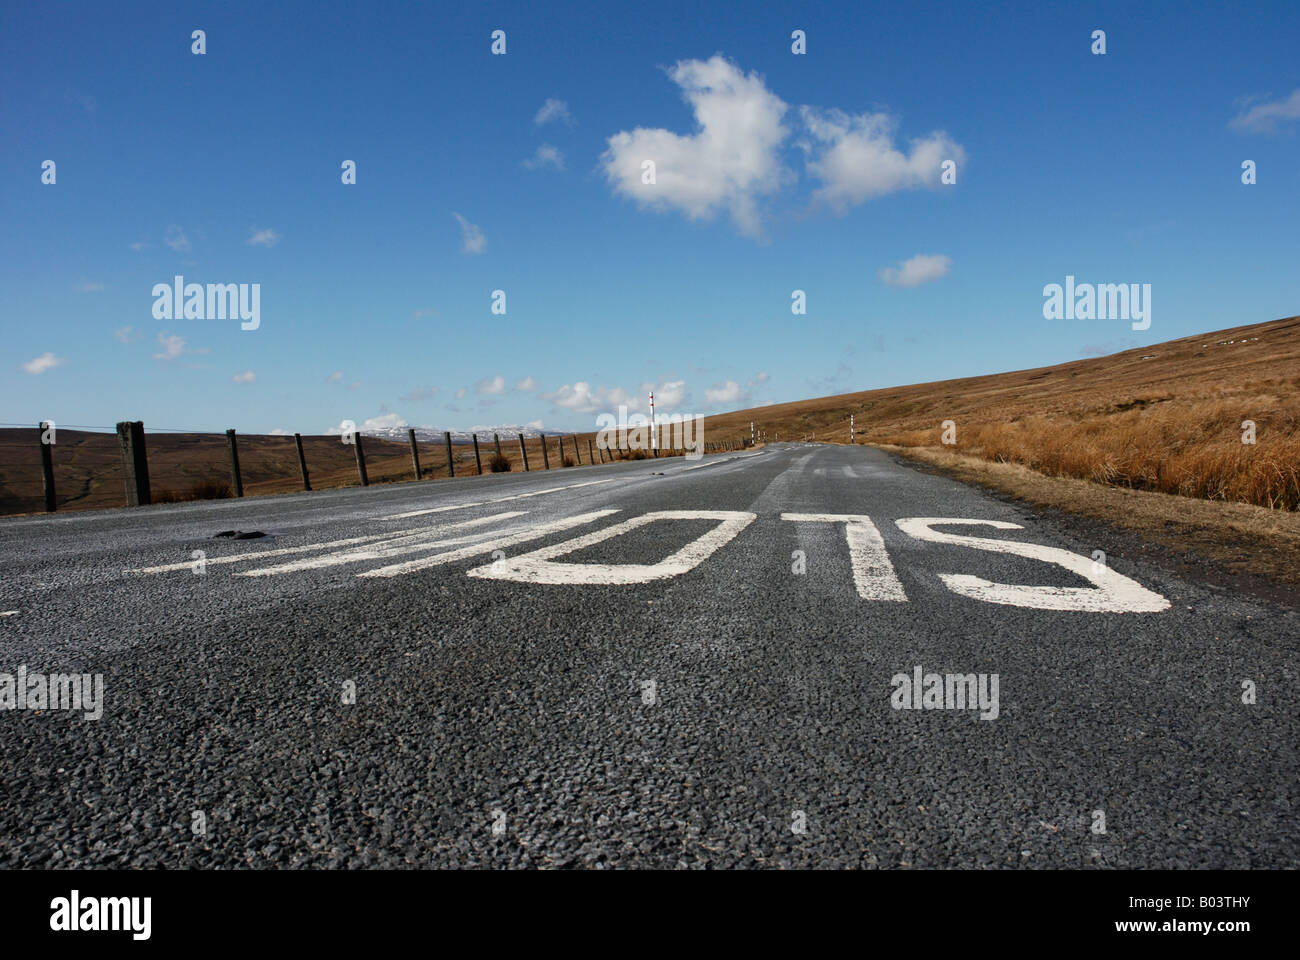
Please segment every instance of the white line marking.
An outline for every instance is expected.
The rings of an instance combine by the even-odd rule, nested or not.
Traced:
[[[376,559],[380,559],[437,548],[476,539],[481,535],[455,538],[451,540],[437,540],[446,532],[479,526],[524,515],[525,511],[512,511],[450,525],[430,527],[420,534],[389,539],[362,547],[237,573],[241,577],[271,576],[311,569],[316,569]]]
[[[1021,525],[1000,521],[953,518],[911,518],[895,520],[898,527],[915,538],[926,542],[952,544],[1039,560],[1062,567],[1094,583],[1095,587],[1061,587],[1000,584],[966,574],[938,574],[946,586],[957,594],[986,602],[1045,610],[1124,613],[1159,612],[1172,606],[1168,600],[1134,581],[1103,566],[1095,567],[1091,560],[1058,548],[1028,543],[981,538],[935,531],[931,526],[948,524],[983,525],[1005,530],[1024,529]]]
[[[394,577],[430,567],[479,556],[494,550],[537,539],[603,518],[620,511],[614,509],[605,509],[537,526],[524,532],[437,555],[382,567],[360,573],[357,577]]]
[[[619,477],[585,482],[486,500],[411,511],[382,517],[383,520],[401,519],[486,505],[494,504],[593,485],[612,482],[626,478]]]
[[[858,478],[852,467],[848,465],[844,465],[842,469],[845,476],[855,479]]]
[[[515,557],[470,570],[468,576],[481,578],[547,584],[626,585],[671,578],[690,571],[735,537],[757,517],[754,513],[735,511],[657,511],[633,518],[599,531]],[[717,520],[720,524],[658,563],[648,564],[554,563],[554,559],[621,535],[658,520],[693,520],[697,519]]]
[[[720,459],[681,468],[679,472],[682,472],[709,467],[731,462],[737,460],[747,459],[763,455],[764,451],[757,453],[727,457]]]
[[[21,611],[15,610],[9,611],[0,611],[0,616],[11,616],[16,615]]]
[[[228,564],[250,560],[344,547],[380,540],[397,538],[438,529],[427,527],[423,528],[411,528],[383,533],[312,544],[217,557],[207,557],[204,562],[208,565]],[[157,566],[126,570],[127,573],[157,574],[191,569],[195,561],[187,560],[181,562]]]
[[[882,537],[874,523],[865,515],[806,514],[781,513],[781,519],[787,521],[844,523],[854,581],[858,594],[862,599],[907,602],[908,598],[891,562]]]

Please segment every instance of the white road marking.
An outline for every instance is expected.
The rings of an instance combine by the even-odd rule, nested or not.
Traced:
[[[15,610],[9,611],[0,611],[0,616],[11,616],[16,615],[21,611]]]
[[[907,602],[908,598],[890,560],[882,537],[874,523],[865,515],[808,514],[782,513],[780,518],[785,521],[844,523],[854,581],[861,599]]]
[[[208,566],[234,563],[258,559],[352,546],[359,544],[423,533],[440,528],[408,528],[389,532],[305,545],[206,558],[204,562]],[[187,560],[181,562],[157,566],[126,570],[127,573],[155,574],[192,569],[195,560]]]
[[[620,511],[613,509],[606,509],[540,525],[521,533],[479,543],[473,546],[374,569],[360,573],[357,577],[396,577],[430,567],[474,557],[520,543],[537,539],[603,518]]]
[[[401,519],[425,515],[499,503],[573,489],[581,487],[612,482],[623,478],[619,477],[584,482],[513,495],[487,500],[417,510],[391,515],[380,518],[384,520]]]
[[[763,455],[764,451],[757,453],[727,457],[719,459],[680,468],[679,472],[683,472],[693,470],[714,466],[738,460],[747,459]]]
[[[271,576],[311,569],[316,569],[407,554],[473,540],[482,535],[442,540],[436,539],[451,531],[475,527],[524,515],[525,511],[512,511],[449,525],[432,526],[417,534],[392,538],[357,548],[241,572],[235,575],[242,577]]]
[[[966,574],[939,574],[945,585],[957,594],[986,602],[1044,610],[1125,613],[1158,612],[1170,608],[1170,601],[1104,566],[1095,567],[1092,560],[1058,548],[1028,543],[981,538],[935,531],[931,526],[951,524],[983,525],[1005,530],[1024,529],[1021,525],[1002,521],[953,518],[911,518],[896,520],[897,526],[912,537],[926,542],[952,544],[1039,560],[1062,567],[1092,582],[1096,587],[1060,587],[999,584]]]
[[[848,465],[844,465],[842,469],[845,476],[855,479],[858,477],[852,467]]]
[[[735,511],[658,511],[643,515],[583,536],[512,558],[502,560],[467,571],[470,577],[547,584],[628,585],[675,577],[694,568],[735,537],[757,517],[754,513]],[[698,520],[717,520],[720,524],[658,563],[644,564],[556,563],[554,559],[621,535],[658,520]]]

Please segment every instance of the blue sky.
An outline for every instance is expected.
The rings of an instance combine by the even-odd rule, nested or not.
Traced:
[[[694,413],[1040,365],[1293,314],[1300,310],[1296,223],[1300,222],[1300,4],[841,4],[314,4],[9,4],[0,16],[0,317],[0,422],[107,425],[129,418],[157,427],[320,433],[342,421],[461,427],[541,421],[547,429],[587,429],[622,400],[639,410],[651,385],[665,408]],[[1042,287],[1070,275],[1082,282],[1151,284],[1151,327],[1135,333],[1127,320],[1044,320]],[[260,328],[214,319],[155,320],[152,287],[182,274],[189,283],[260,283]],[[640,184],[640,159],[655,155],[657,183]],[[957,183],[941,184],[938,162],[955,156]],[[490,53],[493,30],[506,31],[506,55]],[[806,291],[807,314],[791,314],[793,290]],[[1241,184],[1242,161],[1255,161],[1258,183]],[[492,290],[506,291],[506,315],[492,314]],[[356,161],[356,185],[341,183],[342,161]],[[1106,31],[1106,55],[1091,53],[1093,30]],[[807,53],[792,54],[792,30],[805,30]],[[206,31],[206,53],[191,53],[193,29]],[[41,183],[43,161],[56,161],[56,183]]]

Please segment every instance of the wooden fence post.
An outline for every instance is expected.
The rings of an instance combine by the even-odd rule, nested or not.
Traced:
[[[589,464],[595,464],[596,458],[593,449],[592,442],[592,438],[588,437],[589,457]],[[602,461],[603,463],[603,456]]]
[[[558,440],[559,454],[559,463],[562,468],[564,464],[563,438],[561,434],[557,439]]]
[[[298,456],[304,491],[310,491],[311,489],[308,470],[305,458],[304,450],[300,433],[295,433],[295,441]]]
[[[493,437],[497,456],[503,456],[499,434],[494,433]]]
[[[353,434],[353,441],[355,450],[355,454],[360,480],[361,486],[365,487],[368,486],[368,477],[366,467],[361,433],[358,431]]]
[[[544,463],[544,469],[549,470],[549,456],[546,447],[544,434],[541,434],[541,444]]]
[[[55,512],[57,507],[53,469],[51,445],[46,439],[46,432],[48,428],[48,421],[43,421],[38,424],[38,438],[41,449],[41,454],[45,508],[47,512]]]
[[[519,440],[524,471],[528,473],[529,467],[525,443],[522,434],[518,434],[518,438]]]
[[[418,447],[414,428],[408,428],[408,436],[411,453],[414,472],[416,481],[421,478],[421,469],[419,461]]]
[[[479,446],[476,434],[472,434],[474,451],[478,475],[482,475],[483,474],[481,462]]]
[[[235,429],[228,429],[226,433],[228,444],[228,460],[231,472],[233,490],[235,497],[243,497],[242,479],[238,455],[236,433]]]
[[[444,433],[449,477],[454,477],[454,463],[451,437],[449,431],[445,431]]]
[[[151,504],[151,496],[146,453],[144,443],[143,422],[118,422],[116,426],[122,454],[127,505],[132,507]]]

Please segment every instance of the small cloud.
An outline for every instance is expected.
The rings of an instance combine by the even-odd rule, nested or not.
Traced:
[[[131,326],[124,326],[115,330],[113,335],[115,340],[120,343],[127,344],[138,342],[142,337],[142,333]]]
[[[274,436],[289,436],[293,435],[291,431],[286,430],[282,428],[276,428],[271,430],[269,435]]]
[[[455,393],[455,398],[458,400],[464,398],[468,392],[468,388],[462,387],[457,389]]]
[[[418,309],[412,312],[412,319],[418,319],[434,318],[439,315],[438,310],[433,308],[428,308],[424,309]]]
[[[336,370],[328,375],[326,379],[327,382],[340,382],[343,378],[344,375],[342,370]]]
[[[884,268],[879,271],[880,279],[889,285],[901,287],[914,287],[937,280],[948,274],[952,265],[951,257],[940,255],[917,255],[901,263],[899,268]]]
[[[105,288],[104,284],[99,282],[82,282],[75,285],[74,289],[78,292],[87,293],[103,291]]]
[[[268,247],[274,246],[282,237],[272,229],[268,228],[259,230],[254,229],[251,236],[246,242],[248,245]]]
[[[51,352],[46,352],[30,361],[22,364],[23,369],[30,374],[39,375],[64,363],[64,359]]]
[[[485,252],[487,244],[486,239],[481,229],[456,212],[452,212],[462,230],[463,251],[472,254],[480,254]]]
[[[567,102],[553,98],[548,98],[537,112],[534,118],[534,123],[539,126],[555,121],[570,125],[574,122]]]
[[[549,166],[557,170],[564,170],[565,160],[563,153],[552,145],[543,144],[537,148],[533,158],[522,161],[522,165],[528,169],[538,169]]]
[[[705,394],[707,403],[715,405],[724,404],[731,404],[748,401],[749,396],[736,381],[729,380],[722,383],[716,384],[706,390]]]
[[[132,251],[138,252],[148,248],[152,245],[146,242],[145,242],[135,242],[129,245]]]
[[[826,203],[834,212],[842,214],[850,207],[874,197],[909,189],[940,187],[943,161],[952,159],[960,169],[965,163],[965,150],[940,130],[911,141],[909,150],[900,150],[894,140],[895,118],[885,113],[851,115],[839,110],[822,111],[806,106],[801,108],[801,119],[820,152],[813,156],[814,148],[810,142],[804,145],[809,156],[807,170],[824,184],[814,195],[816,200]]]
[[[241,373],[238,373],[232,376],[232,382],[242,384],[251,384],[255,382],[256,378],[254,371],[248,370]]]
[[[176,359],[184,355],[195,354],[208,354],[208,348],[190,348],[184,338],[178,335],[170,334],[164,331],[158,334],[157,341],[161,348],[161,352],[155,353],[153,357],[160,360],[168,361]]]
[[[439,388],[435,386],[418,388],[399,397],[399,400],[404,403],[416,403],[432,399],[438,394]]]
[[[390,413],[381,416],[367,419],[361,425],[360,429],[364,431],[369,430],[373,431],[405,428],[409,426],[408,422],[395,413]]]
[[[528,376],[516,382],[515,386],[515,390],[525,392],[530,392],[536,389],[536,382],[532,376]]]
[[[1250,134],[1271,134],[1288,125],[1291,121],[1300,120],[1300,88],[1297,88],[1285,99],[1257,104],[1245,110],[1245,103],[1241,112],[1230,121],[1230,127],[1239,132]]]
[[[190,242],[180,227],[176,225],[172,225],[167,228],[164,238],[164,243],[174,251],[180,253],[188,252],[192,249]]]
[[[476,385],[475,389],[477,394],[482,395],[497,395],[505,392],[506,387],[504,377],[499,375],[494,377],[481,379]]]

